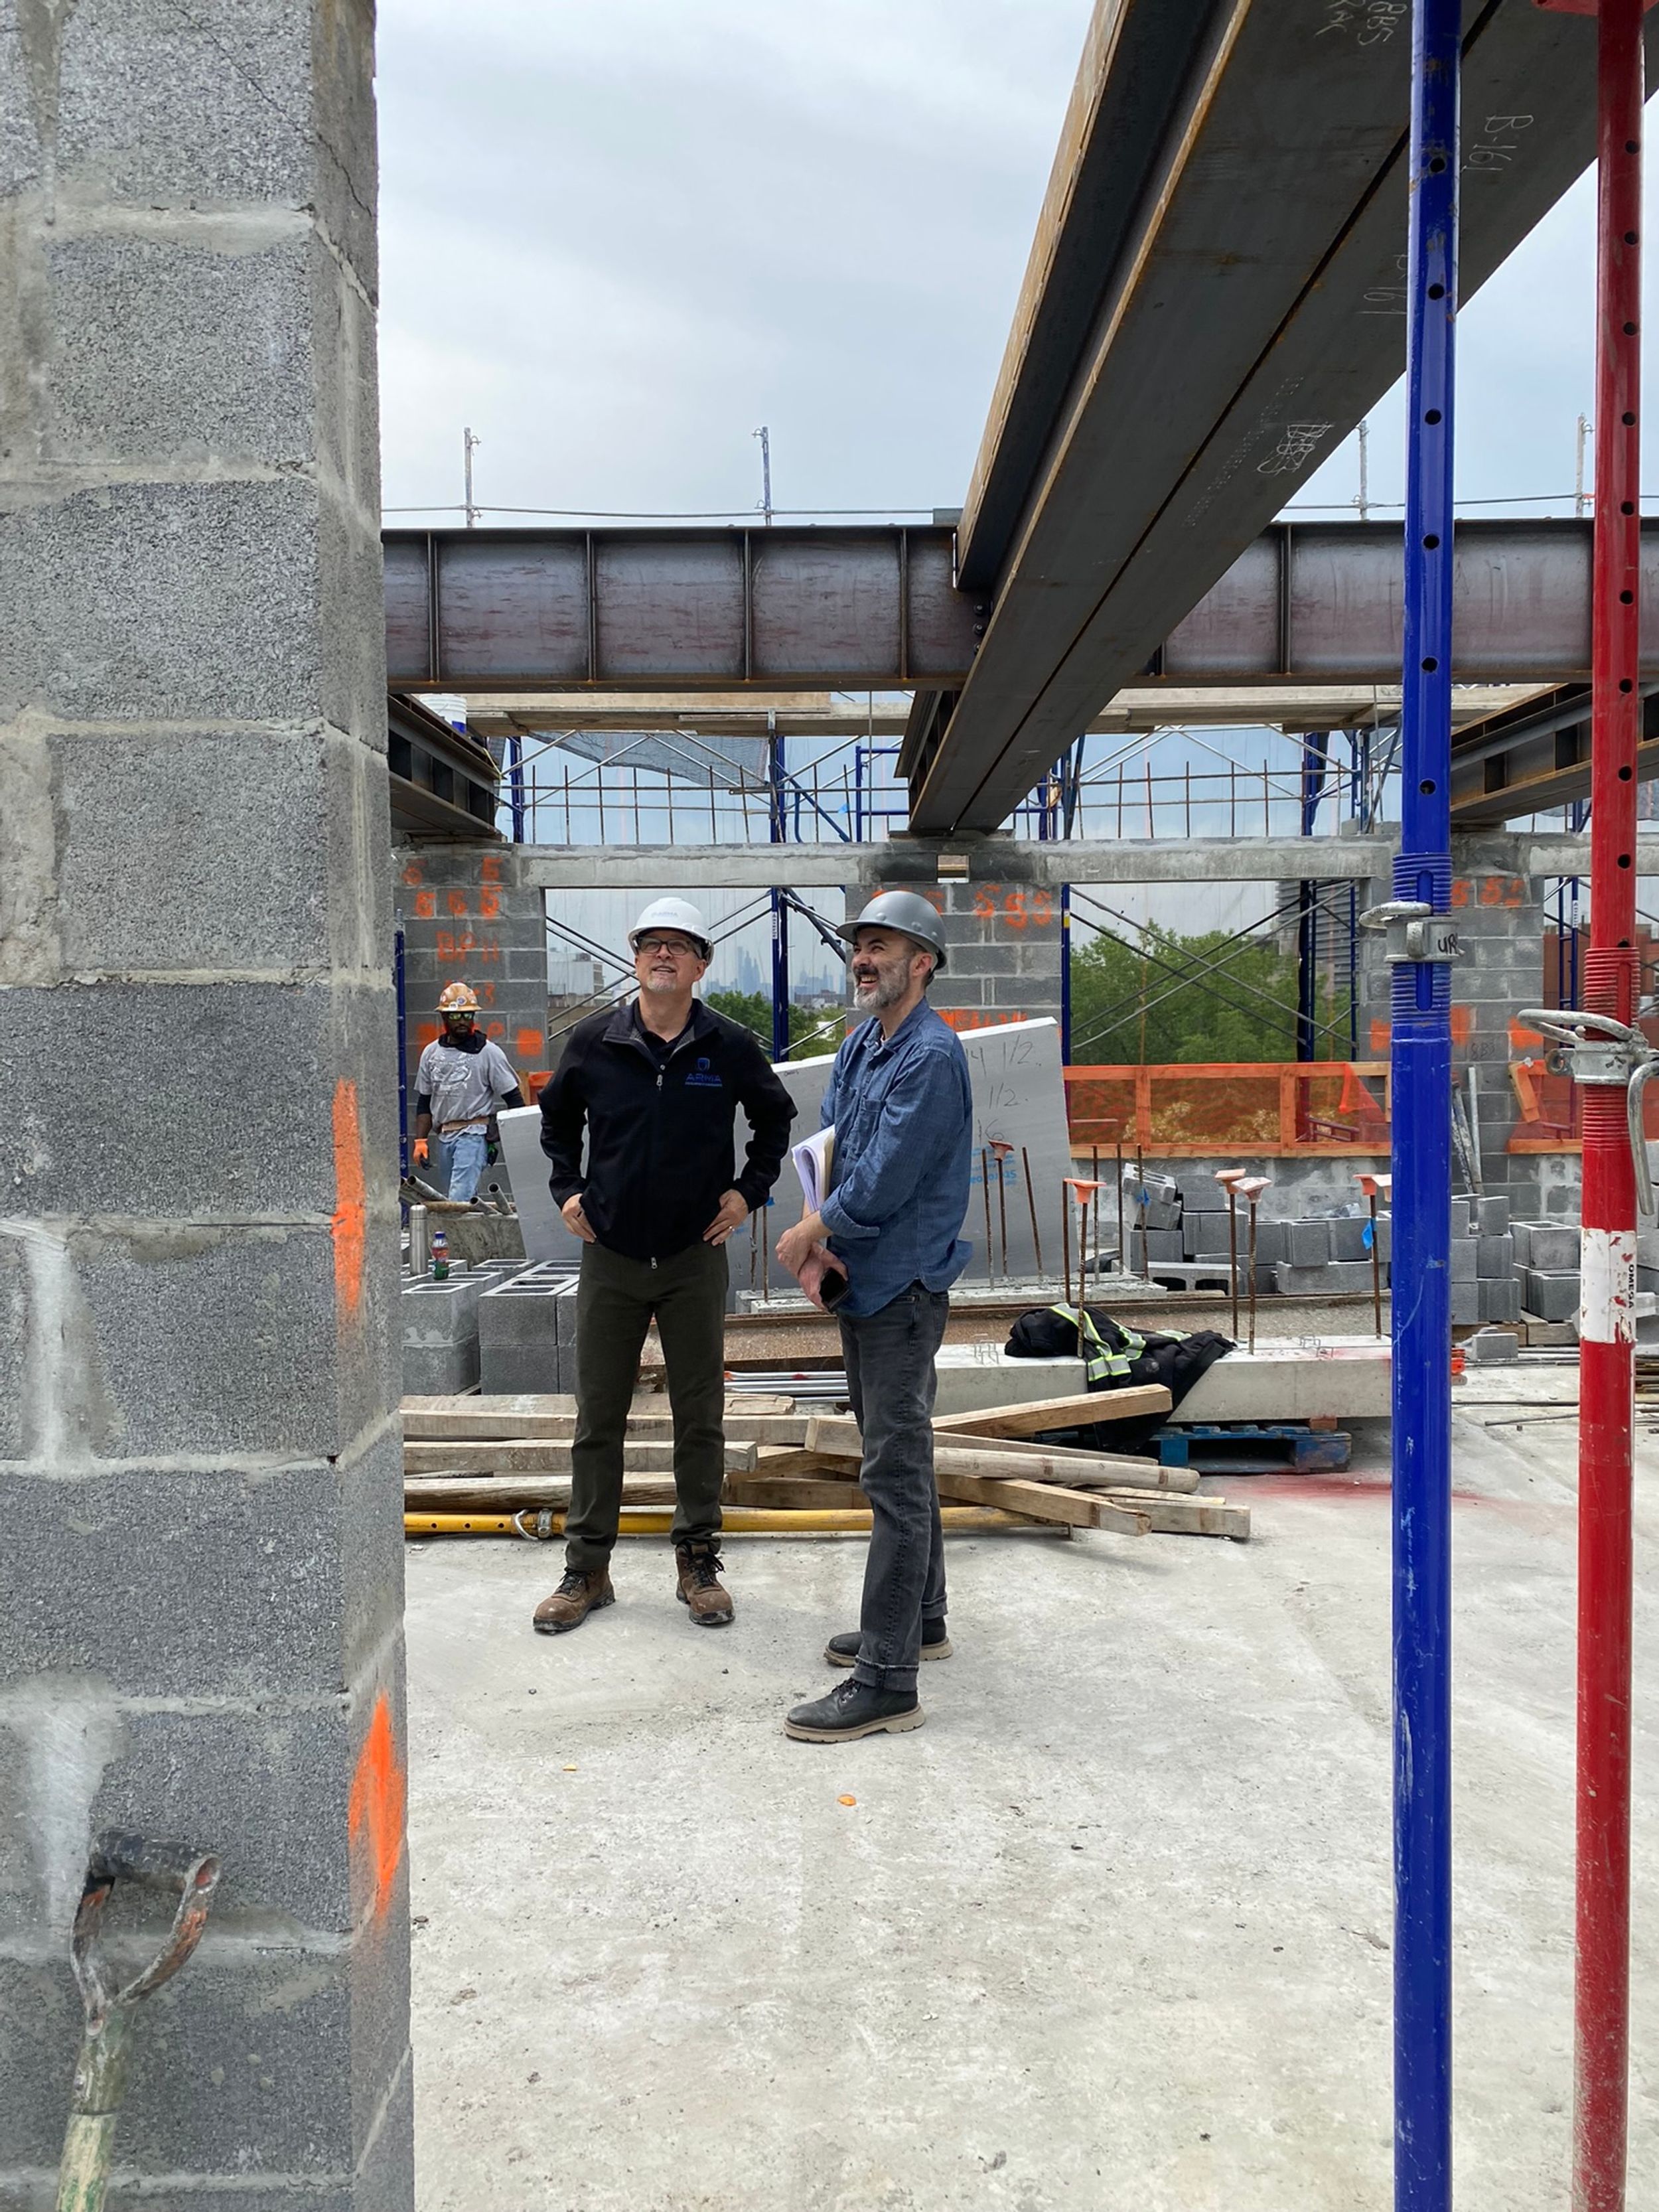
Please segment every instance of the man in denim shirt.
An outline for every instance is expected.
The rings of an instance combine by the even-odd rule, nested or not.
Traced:
[[[859,1632],[833,1637],[824,1656],[832,1665],[852,1668],[852,1680],[788,1714],[785,1733],[804,1741],[834,1741],[920,1727],[917,1661],[949,1656],[941,1522],[933,1468],[932,1418],[936,1387],[934,1362],[948,1317],[948,1288],[966,1267],[971,1249],[959,1238],[969,1194],[972,1103],[967,1063],[957,1035],[927,1003],[927,984],[945,962],[937,914],[919,894],[891,891],[877,897],[842,933],[854,945],[850,963],[857,1009],[872,1015],[840,1048],[823,1105],[822,1125],[836,1128],[829,1196],[777,1242],[779,1260],[798,1275],[815,1249],[847,1273],[847,1289],[836,1305],[851,1401],[864,1437],[860,1480],[873,1513]]]

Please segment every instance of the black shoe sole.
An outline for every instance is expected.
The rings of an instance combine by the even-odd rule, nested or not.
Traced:
[[[948,1637],[931,1645],[923,1644],[919,1656],[923,1662],[945,1659],[952,1656],[953,1645]],[[832,1666],[849,1669],[855,1665],[857,1654],[844,1655],[836,1651],[830,1646],[826,1646],[823,1656],[826,1662]]]
[[[840,1742],[884,1733],[906,1733],[920,1728],[927,1717],[919,1704],[908,1711],[841,1728],[817,1729],[785,1718],[783,1734],[793,1740],[817,1742]]]
[[[537,1632],[556,1635],[569,1632],[580,1626],[593,1613],[616,1602],[614,1591],[607,1595],[598,1598],[578,1620],[567,1622],[544,1621],[532,1619],[532,1626]]]
[[[732,1624],[735,1618],[733,1610],[720,1614],[691,1613],[692,1625],[708,1627],[715,1627]],[[690,1601],[684,1592],[676,1591],[678,1601],[690,1607]]]

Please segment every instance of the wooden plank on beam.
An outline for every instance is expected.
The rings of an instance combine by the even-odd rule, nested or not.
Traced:
[[[404,1445],[404,1474],[569,1474],[571,1462],[569,1443],[550,1439],[447,1441],[412,1441]],[[623,1446],[623,1464],[627,1471],[646,1473],[672,1470],[672,1441],[626,1441]],[[751,1442],[728,1443],[725,1448],[725,1467],[728,1473],[752,1472],[757,1467],[759,1447]]]
[[[1076,1394],[1059,1398],[980,1409],[935,1418],[933,1426],[939,1434],[964,1431],[985,1437],[1025,1437],[1042,1430],[1086,1425],[1104,1420],[1133,1419],[1170,1412],[1173,1403],[1170,1392],[1159,1385],[1140,1385],[1103,1393]]]

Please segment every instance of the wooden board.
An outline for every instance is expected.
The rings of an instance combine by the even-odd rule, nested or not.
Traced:
[[[455,1396],[408,1396],[402,1401],[403,1436],[408,1440],[568,1438],[574,1435],[577,1412],[574,1396],[561,1394],[514,1394],[485,1397],[475,1394]],[[799,1442],[793,1431],[807,1417],[794,1413],[793,1399],[738,1395],[726,1397],[724,1414],[728,1437],[755,1441]],[[636,1392],[630,1408],[627,1432],[644,1436],[672,1432],[672,1413],[665,1395]]]
[[[1073,1426],[1101,1421],[1135,1419],[1171,1411],[1171,1394],[1161,1386],[1136,1386],[1104,1393],[1093,1393],[970,1411],[936,1418],[934,1426],[939,1431],[965,1430],[984,1436],[1024,1437],[1043,1429]]]
[[[553,1440],[449,1441],[436,1440],[406,1442],[404,1447],[404,1475],[422,1474],[569,1474],[571,1461],[569,1443]],[[673,1447],[672,1442],[629,1441],[623,1446],[625,1471],[651,1473],[672,1471]],[[732,1443],[724,1447],[726,1472],[754,1472],[759,1449],[754,1443]]]
[[[857,1485],[842,1480],[758,1474],[728,1476],[722,1491],[723,1504],[777,1510],[798,1508],[868,1510],[868,1502]]]
[[[1118,1502],[1149,1516],[1152,1532],[1228,1537],[1247,1540],[1250,1533],[1250,1514],[1249,1506],[1231,1504],[1223,1497],[1179,1497],[1153,1496],[1139,1492],[1115,1493]]]
[[[935,1474],[941,1498],[999,1508],[1070,1526],[1106,1530],[1138,1536],[1147,1533],[1151,1524],[1146,1512],[1111,1500],[1097,1492],[1085,1492],[1028,1480],[987,1479],[940,1468]]]
[[[1158,1480],[1161,1471],[1152,1462],[1117,1455],[1056,1456],[1038,1447],[1006,1449],[1004,1440],[936,1429],[934,1449],[935,1470],[951,1467],[965,1474],[1059,1483],[1081,1488],[1085,1468],[1092,1479],[1087,1487],[1145,1488],[1155,1492],[1168,1486]],[[815,1416],[809,1424],[807,1449],[842,1460],[861,1458],[862,1443],[856,1423],[842,1417]]]
[[[1046,1444],[1014,1437],[984,1438],[1000,1454],[1040,1462],[1048,1461],[1062,1471],[1058,1478],[1079,1487],[1146,1488],[1180,1493],[1197,1490],[1200,1478],[1196,1469],[1162,1466],[1157,1461],[1128,1455],[1097,1453],[1079,1448]],[[971,1445],[975,1440],[974,1432],[953,1430],[936,1432],[936,1448]]]
[[[572,1441],[576,1431],[577,1417],[573,1413],[499,1415],[477,1410],[478,1401],[465,1410],[403,1413],[403,1432],[405,1441]],[[808,1416],[727,1412],[722,1420],[726,1440],[799,1445],[804,1443]],[[672,1442],[674,1426],[665,1407],[647,1413],[629,1413],[625,1421],[624,1436],[643,1442]]]
[[[572,1479],[567,1474],[523,1474],[493,1477],[478,1475],[405,1477],[404,1490],[405,1510],[434,1512],[510,1512],[522,1508],[563,1510],[569,1503]],[[627,1507],[673,1504],[677,1494],[672,1477],[632,1476],[624,1476],[623,1499]]]

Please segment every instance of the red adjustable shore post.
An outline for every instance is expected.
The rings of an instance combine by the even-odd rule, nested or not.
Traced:
[[[1636,771],[1639,724],[1639,441],[1641,155],[1644,79],[1642,18],[1649,0],[1569,0],[1570,11],[1598,15],[1598,210],[1595,447],[1592,636],[1591,939],[1584,967],[1583,1014],[1597,1018],[1573,1056],[1583,1100],[1579,1528],[1574,2149],[1573,2212],[1623,2212],[1626,2193],[1629,2051],[1632,1432],[1638,1103],[1632,1109],[1630,1079],[1644,1050],[1636,1029],[1638,988],[1635,894]]]

